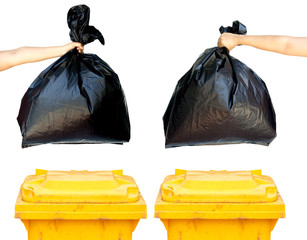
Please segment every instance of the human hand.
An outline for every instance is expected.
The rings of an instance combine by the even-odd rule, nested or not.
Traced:
[[[83,53],[84,47],[81,43],[77,42],[72,42],[70,43],[69,43],[63,46],[65,49],[65,53],[75,48],[77,48],[77,49],[79,53]]]
[[[238,40],[238,36],[240,35],[229,33],[224,33],[222,34],[221,34],[218,40],[218,44],[217,42],[218,47],[225,47],[230,51],[239,44]]]

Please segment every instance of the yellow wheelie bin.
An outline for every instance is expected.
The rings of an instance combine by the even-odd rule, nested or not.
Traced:
[[[99,240],[103,239],[114,240],[132,240],[132,234],[140,219],[146,218],[146,205],[133,178],[132,177],[123,175],[122,170],[112,171],[53,171],[37,170],[36,175],[28,176],[22,185],[15,207],[15,217],[21,219],[27,229],[29,240]]]
[[[260,171],[196,171],[176,170],[175,175],[167,176],[161,186],[155,205],[155,217],[160,218],[166,228],[169,240],[269,240],[273,229],[278,219],[285,217],[285,205],[273,181],[270,177],[262,175]]]

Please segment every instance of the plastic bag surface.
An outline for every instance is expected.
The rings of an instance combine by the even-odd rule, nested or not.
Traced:
[[[31,85],[22,99],[19,114],[17,119],[23,136],[22,147],[26,147],[48,143],[121,143],[129,141],[130,137],[130,125],[127,107],[125,97],[118,76],[107,63],[100,59],[97,55],[91,54],[81,54],[75,49],[64,55],[42,72]],[[102,35],[96,28],[88,25],[89,21],[89,8],[85,5],[78,5],[70,9],[68,13],[68,25],[71,30],[70,32],[71,40],[80,42],[84,45],[97,39],[104,45],[104,40]]]
[[[242,143],[252,143],[256,144],[269,145],[276,136],[276,131],[275,112],[266,85],[257,74],[243,63],[231,56],[226,48],[219,48],[216,47],[207,49],[196,61],[192,67],[178,82],[172,97],[163,118],[165,137],[165,147],[174,147],[190,145],[215,144]],[[245,26],[236,20],[231,27],[220,27],[220,32],[230,32],[238,34],[245,34],[246,30]]]

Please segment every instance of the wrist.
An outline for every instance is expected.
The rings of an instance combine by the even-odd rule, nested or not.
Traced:
[[[73,43],[69,43],[62,46],[62,55],[66,54],[68,52],[74,48],[75,46],[74,47]]]
[[[236,46],[244,44],[244,39],[245,35],[243,35],[235,34],[234,41]]]
[[[65,44],[64,46],[63,44],[61,51],[62,51],[62,55],[63,55],[69,51],[70,49],[70,48],[69,44]]]

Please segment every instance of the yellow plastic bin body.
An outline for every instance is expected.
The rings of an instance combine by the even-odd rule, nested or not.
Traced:
[[[273,229],[278,219],[285,217],[285,205],[273,181],[270,177],[261,175],[261,171],[238,171],[234,172],[222,171],[194,171],[176,170],[175,175],[167,176],[161,186],[160,191],[155,204],[155,217],[160,218],[164,224],[168,234],[168,240],[269,240]]]
[[[146,218],[146,205],[133,178],[128,176],[124,176],[121,170],[115,171],[99,171],[95,172],[81,171],[53,171],[37,170],[36,175],[27,177],[22,186],[15,207],[15,217],[21,219],[25,226],[28,232],[28,240],[100,240],[104,239],[111,240],[132,240],[132,234],[140,219]]]

